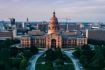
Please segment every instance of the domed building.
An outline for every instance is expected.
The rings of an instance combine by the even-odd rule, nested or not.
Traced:
[[[30,47],[32,45],[39,47],[48,48],[54,48],[58,47],[65,48],[70,48],[85,45],[83,44],[87,44],[88,32],[88,30],[80,31],[76,30],[74,31],[68,31],[64,32],[60,30],[60,28],[58,20],[56,16],[55,12],[53,12],[53,15],[50,20],[48,24],[48,32],[46,33],[42,32],[39,30],[34,30],[31,32],[28,33],[30,34],[21,37],[21,46],[25,48],[26,47]]]
[[[55,15],[55,12],[53,12],[53,15],[50,20],[48,26],[48,34],[53,34],[54,32],[54,34],[59,32],[59,25],[58,20]]]

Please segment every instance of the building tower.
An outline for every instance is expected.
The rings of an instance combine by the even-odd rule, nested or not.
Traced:
[[[29,20],[27,17],[27,22],[28,24]]]
[[[66,27],[66,32],[69,32],[69,24],[67,22]]]
[[[58,32],[59,32],[59,28],[58,19],[56,17],[55,12],[53,12],[53,15],[50,20],[48,26],[48,34],[54,34]]]
[[[86,29],[86,38],[88,38],[88,29]]]
[[[15,18],[9,18],[10,20],[11,25],[15,25]]]

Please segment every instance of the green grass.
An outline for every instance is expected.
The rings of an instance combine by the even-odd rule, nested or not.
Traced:
[[[75,70],[74,67],[74,66],[70,58],[64,54],[64,62],[68,63],[63,65],[65,66],[61,66],[60,65],[59,70]],[[38,61],[37,59],[36,70],[46,70],[50,69],[50,66],[49,66],[45,64],[40,64],[43,62],[45,62],[44,57],[44,55],[40,56],[42,57],[39,57]],[[51,70],[52,70],[52,69],[51,68]]]
[[[66,55],[64,53],[63,57],[64,55],[64,61],[68,63],[72,63],[71,59]]]
[[[51,67],[45,64],[40,64],[40,63],[36,65],[36,70],[47,70],[52,68],[54,67]]]
[[[65,64],[64,66],[65,70],[75,70],[74,67],[74,66],[71,60],[68,56],[64,54],[63,57],[64,55],[64,61],[69,64]]]
[[[36,66],[36,70],[47,70],[47,68],[45,64],[37,64]]]
[[[44,48],[38,48],[38,50],[43,51],[46,49]]]
[[[46,60],[44,60],[44,55],[43,55],[40,57],[39,58],[37,61],[37,63],[40,63]]]
[[[74,67],[74,65],[72,64],[66,64],[68,65],[64,65],[65,69],[66,70],[75,70]]]
[[[36,66],[36,70],[47,70],[47,65],[45,64],[40,64],[45,61],[44,59],[44,55],[43,55],[40,57],[39,58],[37,61]]]

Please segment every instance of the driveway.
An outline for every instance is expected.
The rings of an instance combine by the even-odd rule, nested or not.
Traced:
[[[71,50],[68,51],[64,51],[64,52],[72,61],[74,65],[75,70],[84,70],[82,66],[79,62],[79,60],[72,55],[72,52],[74,51],[69,51]]]
[[[30,59],[28,63],[28,68],[27,66],[26,70],[35,70],[36,61],[37,61],[40,56],[45,52],[43,51],[39,51],[39,53],[35,55],[33,55]]]

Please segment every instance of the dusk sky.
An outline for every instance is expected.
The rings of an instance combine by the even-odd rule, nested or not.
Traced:
[[[64,20],[64,22],[67,17],[69,20],[70,21],[80,21],[85,22],[83,21],[98,22],[105,22],[105,0],[0,0],[0,20],[8,20],[8,18],[13,17],[17,19],[15,20],[20,20],[25,21],[28,16],[29,20],[34,21],[39,20],[44,21],[45,19],[45,21],[49,20],[52,15],[53,10],[57,11],[56,12],[56,16],[57,16],[59,20]]]

